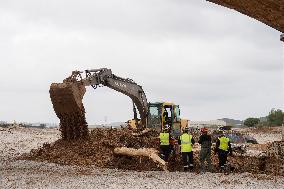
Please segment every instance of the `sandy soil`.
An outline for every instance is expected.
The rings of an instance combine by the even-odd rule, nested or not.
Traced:
[[[255,138],[259,144],[263,144],[275,141],[281,141],[282,137],[282,127],[273,127],[269,128],[256,128],[234,129],[234,130],[242,133],[245,134],[249,135]]]
[[[13,158],[18,156],[24,153],[27,153],[32,149],[40,147],[43,143],[50,143],[56,141],[60,136],[60,132],[56,129],[31,129],[20,127],[12,127],[10,128],[0,128],[0,156],[1,160],[5,160]]]
[[[277,141],[281,141],[282,137],[281,133],[267,133],[269,134],[262,133],[264,134],[250,134],[250,136],[254,137],[258,142],[260,144],[264,144],[270,142]]]
[[[205,188],[275,188],[283,188],[284,184],[284,178],[264,175],[253,175],[249,173],[224,175],[215,173],[197,174],[193,173],[171,172],[146,172],[124,171],[112,169],[101,169],[94,167],[63,166],[55,164],[29,161],[15,160],[19,155],[39,146],[46,142],[53,142],[58,138],[60,133],[55,129],[36,129],[15,128],[11,129],[0,129],[0,149],[2,153],[0,155],[0,188]]]

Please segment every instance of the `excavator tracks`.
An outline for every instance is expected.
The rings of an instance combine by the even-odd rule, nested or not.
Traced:
[[[84,139],[88,137],[88,127],[85,116],[85,110],[82,101],[84,95],[86,91],[85,87],[82,83],[78,82],[71,82],[67,79],[62,83],[55,83],[51,84],[50,89],[50,96],[53,106],[55,112],[57,116],[60,120],[60,127],[62,138],[68,140]]]

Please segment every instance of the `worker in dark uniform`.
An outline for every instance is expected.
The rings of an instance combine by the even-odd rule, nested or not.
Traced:
[[[169,128],[166,126],[165,126],[160,134],[159,139],[160,137],[160,150],[161,158],[167,162],[171,151],[170,144],[170,137]]]
[[[201,146],[200,157],[201,169],[201,173],[204,173],[205,171],[205,161],[207,162],[208,166],[208,171],[211,172],[212,170],[211,153],[211,148],[212,142],[211,137],[212,136],[208,135],[208,129],[206,128],[201,128],[201,135],[198,142]]]
[[[192,171],[193,169],[193,155],[192,146],[195,142],[191,134],[188,133],[189,130],[188,127],[186,127],[183,132],[183,133],[179,138],[178,142],[181,148],[181,153],[183,162],[184,170],[184,171],[188,171],[188,170]]]
[[[216,153],[218,153],[219,165],[220,170],[223,171],[226,165],[227,161],[227,159],[228,155],[232,155],[232,147],[231,149],[230,139],[224,135],[222,131],[221,130],[221,134],[218,138],[216,142],[215,154]]]

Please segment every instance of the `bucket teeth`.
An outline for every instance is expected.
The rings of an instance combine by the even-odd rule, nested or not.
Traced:
[[[88,128],[87,123],[85,117],[85,110],[82,101],[84,95],[86,91],[85,86],[80,83],[65,82],[63,83],[55,83],[51,84],[50,89],[50,96],[53,106],[55,112],[57,116],[60,120],[60,125],[61,135],[63,139],[71,140],[83,138],[88,138]]]

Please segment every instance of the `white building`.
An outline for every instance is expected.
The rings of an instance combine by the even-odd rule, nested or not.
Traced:
[[[189,127],[197,128],[210,127],[208,128],[213,127],[219,128],[220,127],[226,126],[226,122],[222,120],[212,120],[208,121],[189,121],[188,123]]]

